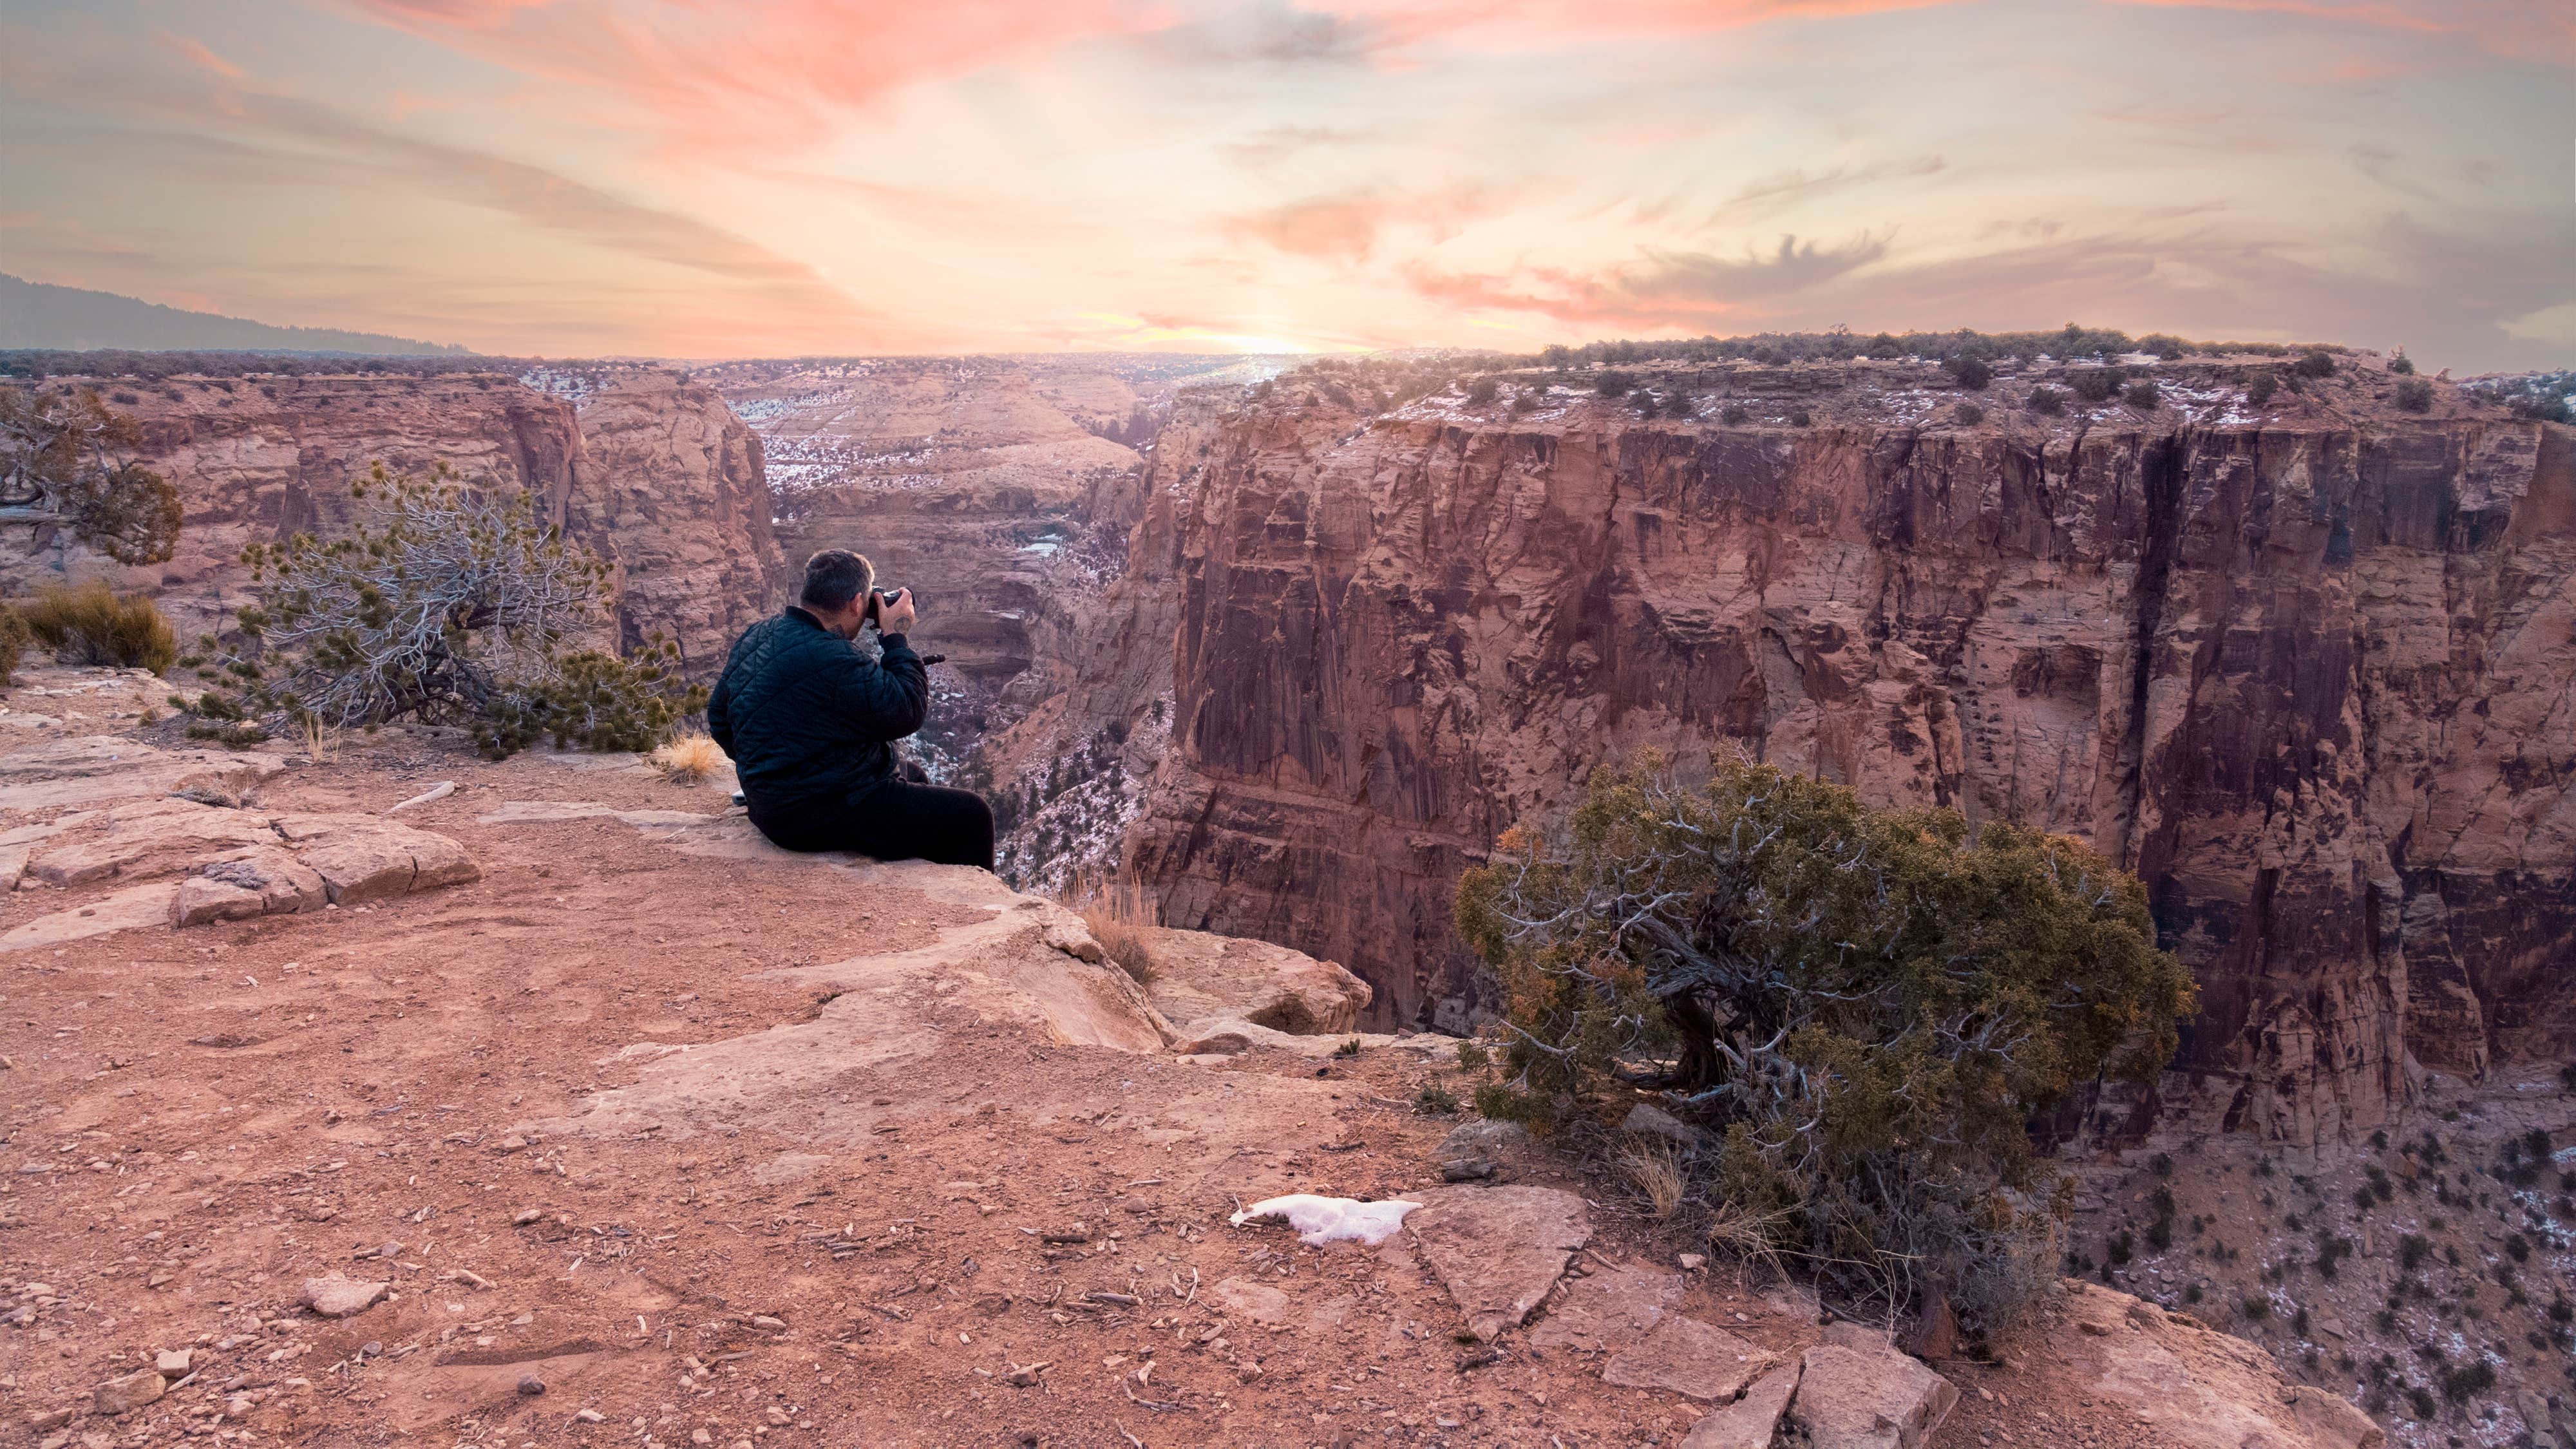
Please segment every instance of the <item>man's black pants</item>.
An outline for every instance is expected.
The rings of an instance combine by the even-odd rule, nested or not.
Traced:
[[[994,858],[994,821],[988,804],[976,793],[899,779],[885,782],[849,800],[824,804],[804,803],[783,809],[752,808],[753,822],[777,845],[800,852],[853,851],[881,860],[917,859],[992,870]]]

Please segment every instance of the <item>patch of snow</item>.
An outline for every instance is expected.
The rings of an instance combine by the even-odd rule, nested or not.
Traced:
[[[1406,1215],[1421,1204],[1406,1200],[1385,1200],[1370,1202],[1308,1194],[1291,1194],[1262,1201],[1232,1215],[1228,1221],[1237,1227],[1267,1218],[1283,1218],[1305,1243],[1314,1247],[1346,1240],[1377,1246],[1398,1229]]]

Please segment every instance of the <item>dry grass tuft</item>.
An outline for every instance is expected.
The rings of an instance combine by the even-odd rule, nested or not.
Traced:
[[[307,714],[302,717],[300,731],[309,760],[315,763],[326,763],[338,747],[341,732],[337,728],[325,726],[318,715]]]
[[[727,758],[718,744],[708,735],[692,733],[678,736],[654,751],[648,759],[671,782],[683,785],[697,785],[713,777],[724,767]]]
[[[1160,925],[1159,904],[1140,883],[1114,882],[1085,876],[1076,878],[1065,904],[1082,916],[1088,929],[1110,958],[1140,986],[1150,985],[1156,974],[1147,932]]]
[[[27,629],[61,664],[142,668],[158,675],[174,665],[179,653],[175,631],[150,598],[139,594],[118,596],[105,582],[94,581],[77,586],[48,586],[18,611]]]
[[[1621,1157],[1620,1166],[1630,1182],[1646,1200],[1651,1214],[1656,1220],[1668,1220],[1679,1210],[1686,1192],[1686,1179],[1678,1148],[1672,1144],[1631,1146]]]

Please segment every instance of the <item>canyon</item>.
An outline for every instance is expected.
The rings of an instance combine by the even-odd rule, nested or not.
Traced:
[[[680,1319],[701,1352],[764,1353],[759,1316],[824,1324],[835,1355],[892,1372],[916,1424],[955,1395],[938,1356],[1009,1335],[978,1393],[1047,1349],[1133,1356],[1114,1297],[1102,1334],[1066,1323],[1051,1274],[1106,1243],[1031,1250],[1042,1195],[985,1227],[988,1118],[926,1105],[925,1082],[999,1106],[1014,1162],[1059,1178],[1056,1207],[1118,1222],[1184,1117],[1260,1168],[1261,1190],[1428,1191],[1431,1125],[1405,1105],[1451,1067],[1423,1055],[1494,1009],[1447,917],[1454,880],[1509,826],[1546,827],[1600,766],[1657,754],[1683,775],[1717,749],[1852,786],[1868,803],[2012,819],[2083,837],[2137,871],[2203,995],[2180,1057],[2153,1090],[2093,1099],[2076,1149],[2068,1267],[2223,1324],[2236,1339],[2070,1284],[2051,1313],[2095,1325],[2017,1369],[2011,1393],[2088,1415],[2115,1443],[2196,1443],[2191,1422],[2131,1416],[2115,1349],[2152,1348],[2272,1412],[2319,1387],[2366,1398],[2407,1444],[2439,1442],[2360,1361],[2539,1309],[2518,1292],[2502,1234],[2564,1270],[2564,1192],[2468,1193],[2561,1149],[2576,1021],[2576,430],[2512,417],[2442,382],[2412,411],[2380,358],[2346,353],[2333,377],[2252,402],[2266,358],[2132,359],[2155,404],[2083,400],[2091,367],[2008,364],[1978,393],[1922,362],[1634,364],[1624,379],[1488,359],[982,358],[532,366],[517,372],[77,378],[143,424],[140,458],[179,485],[188,524],[169,563],[124,569],[42,520],[0,516],[0,591],[93,576],[152,594],[191,639],[249,599],[243,544],[349,525],[348,481],[375,463],[527,489],[539,514],[613,563],[613,644],[671,639],[700,679],[817,547],[856,547],[923,596],[936,699],[921,763],[994,799],[1008,887],[778,857],[720,806],[725,780],[680,789],[631,758],[535,753],[486,773],[438,730],[390,730],[341,759],[240,756],[301,819],[428,801],[401,821],[466,843],[483,878],[349,910],[200,886],[213,920],[177,937],[112,936],[128,896],[169,913],[170,882],[80,881],[103,900],[54,902],[83,862],[207,806],[163,803],[148,750],[188,750],[151,679],[39,676],[0,716],[27,775],[7,927],[56,951],[11,992],[65,1022],[140,969],[173,1010],[219,956],[249,984],[178,1017],[277,1018],[236,1090],[264,1103],[240,1171],[335,1172],[290,1151],[316,936],[444,982],[442,1026],[399,978],[333,1026],[413,1064],[462,1163],[530,1141],[613,1218],[648,1183],[824,1234],[849,1211],[910,1227],[928,1198],[958,1251],[924,1251],[911,1230],[828,1249],[904,1260],[857,1305],[787,1264],[737,1277],[722,1236],[667,1251],[731,1287],[570,1288],[585,1242],[505,1254],[513,1306],[568,1318],[596,1349],[478,1312],[586,1395],[650,1412],[632,1312]],[[0,1067],[53,1102],[18,1120],[149,1144],[148,1186],[195,1184],[242,1245],[197,1292],[276,1312],[258,1278],[310,1255],[249,1178],[187,1174],[160,1101],[200,1101],[219,1071],[37,1040],[29,1021]],[[1247,1238],[1217,1321],[1264,1357],[1193,1365],[1188,1396],[1255,1440],[1336,1368],[1268,1338],[1275,1254]],[[1090,955],[1058,907],[1116,881],[1157,904],[1171,975],[1142,995]],[[1532,1360],[1523,1381],[1563,1424],[1699,1409]],[[1297,1262],[1366,1304],[1404,1266],[1394,1338],[1414,1344],[1441,1291],[1405,1254]],[[1399,1370],[1419,1438],[1520,1408],[1417,1356]],[[1251,1007],[1210,1007],[1280,962],[1343,993],[1308,1012],[1336,1036],[1284,1036]],[[29,1215],[79,1300],[0,1283],[50,1322],[121,1301],[50,1210]],[[1815,1351],[1813,1308],[1691,1279],[1692,1311],[1748,1315],[1776,1353]],[[1138,1222],[1190,1248],[1240,1195],[1202,1162]],[[2563,1349],[2489,1344],[2521,1422],[2545,1443]],[[472,1417],[534,1424],[446,1349],[369,1385],[482,1398]],[[339,1100],[315,1149],[449,1150]],[[404,1215],[419,1196],[391,1160],[314,1212]],[[406,1010],[521,1064],[497,1075],[388,1024]],[[984,952],[987,914],[1054,932],[1005,970]],[[2027,1427],[1993,1402],[1967,1401],[1934,1443]],[[2340,1286],[2297,1279],[2330,1230],[2361,1245]],[[823,1070],[866,1129],[796,1120]],[[990,1322],[963,1280],[1005,1260],[1022,1275]],[[1617,1276],[1672,1258],[1673,1242],[1621,1227]],[[798,1403],[842,1401],[828,1370],[770,1353],[761,1373],[818,1374]],[[98,1211],[143,1232],[171,1207],[99,1192]],[[102,1032],[214,1054],[207,1041],[101,1017]],[[139,791],[100,821],[44,791]],[[338,1423],[282,1392],[245,1422]],[[1103,1410],[1148,1399],[1122,1369],[1084,1391]],[[2447,1212],[2387,1214],[2390,1170]],[[1533,1160],[1502,1175],[1625,1194]],[[2397,1245],[2420,1231],[2454,1253],[2420,1273]],[[1103,1162],[1090,1134],[1135,1129],[1142,1155]],[[1007,1395],[972,1410],[980,1429],[1017,1431]],[[430,1303],[406,1302],[401,1334],[439,1338]],[[570,960],[628,975],[614,1002]],[[537,1063],[545,1117],[510,1097]],[[875,908],[852,921],[834,892],[857,881]],[[64,1341],[106,1353],[114,1316]],[[130,732],[63,752],[68,727]],[[1541,1331],[1580,1302],[1569,1274]]]
[[[1655,750],[1681,770],[1719,748],[1854,786],[1868,802],[2014,819],[2087,838],[2147,880],[2161,929],[2202,983],[2202,1012],[2159,1092],[2102,1104],[2106,1131],[2237,1131],[2308,1146],[2347,1142],[2392,1122],[2424,1067],[2460,1074],[2575,1055],[2576,489],[2568,428],[2501,416],[2445,384],[2426,414],[2392,407],[2393,376],[2360,354],[2334,380],[2248,404],[2261,359],[2159,362],[2154,410],[2108,400],[2044,415],[2016,404],[2082,370],[2042,366],[1975,398],[1923,363],[1646,365],[1631,397],[1604,397],[1583,375],[1513,367],[1405,390],[1388,363],[1273,364],[1222,357],[855,359],[464,374],[86,380],[143,423],[141,458],[180,485],[188,524],[170,563],[122,569],[42,523],[0,565],[0,588],[87,575],[155,593],[187,637],[222,626],[247,595],[243,543],[346,524],[345,482],[376,461],[529,487],[543,515],[616,564],[618,642],[670,637],[703,679],[741,626],[776,606],[804,552],[855,546],[926,599],[938,697],[923,762],[996,800],[1006,877],[1042,889],[1123,874],[1151,890],[1169,923],[1268,939],[1347,964],[1376,988],[1372,1024],[1463,1029],[1485,1005],[1446,915],[1452,882],[1504,828],[1562,811],[1595,765]]]
[[[88,379],[143,424],[142,460],[179,484],[189,520],[176,559],[123,570],[41,523],[0,567],[0,587],[91,575],[155,593],[187,637],[219,627],[247,596],[243,543],[346,524],[346,481],[375,461],[528,487],[543,515],[615,563],[618,643],[668,636],[702,679],[740,627],[776,606],[804,552],[847,545],[923,593],[943,665],[924,763],[995,798],[1008,877],[1050,890],[1117,873],[1145,884],[1171,923],[1272,940],[1347,964],[1377,989],[1372,1022],[1462,1029],[1485,1004],[1446,914],[1453,880],[1504,828],[1562,811],[1595,765],[1654,750],[1683,770],[1715,747],[1854,786],[1868,802],[2019,820],[2089,839],[2147,880],[2161,929],[2202,983],[2202,1012],[2159,1093],[2103,1105],[2130,1137],[2156,1123],[2318,1146],[2390,1123],[2422,1067],[2462,1074],[2575,1054],[2576,475],[2568,428],[2502,417],[2446,385],[2430,413],[2399,413],[2375,361],[2255,408],[2244,397],[2261,360],[2161,362],[2154,410],[2107,401],[2043,415],[2014,404],[2081,369],[2010,370],[1980,402],[1922,363],[1647,365],[1632,397],[1607,398],[1580,375],[1514,368],[1410,393],[1367,363],[1278,368],[1231,358],[840,359],[470,375]]]

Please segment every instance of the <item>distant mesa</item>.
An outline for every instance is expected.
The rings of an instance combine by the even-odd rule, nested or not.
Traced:
[[[471,355],[470,349],[379,334],[269,324],[211,313],[183,310],[106,292],[32,282],[0,272],[0,349],[248,350],[379,355]]]

